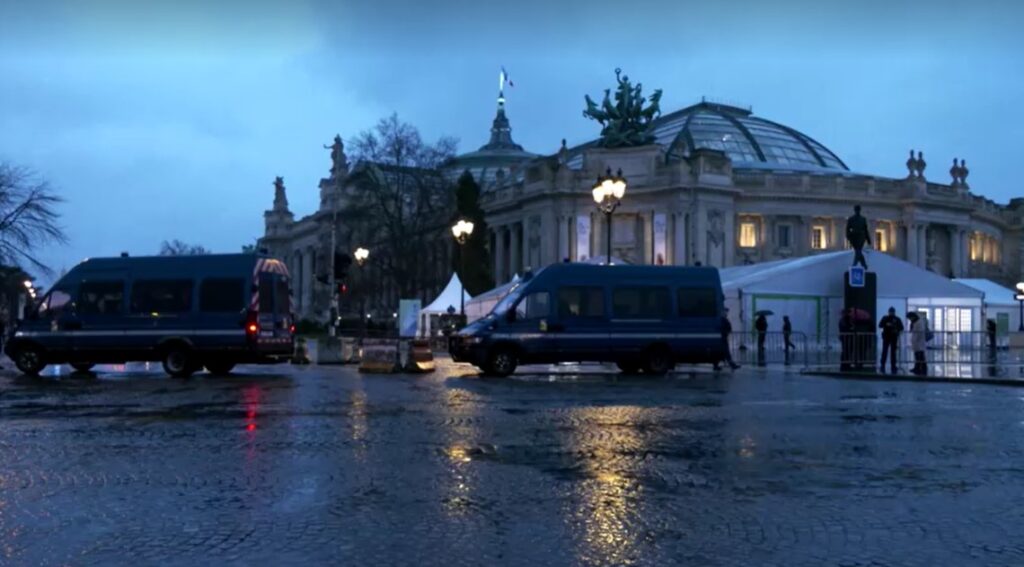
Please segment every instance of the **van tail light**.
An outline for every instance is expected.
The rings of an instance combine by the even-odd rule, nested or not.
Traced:
[[[290,324],[289,330],[291,334],[295,334],[296,328],[296,327],[293,323],[291,326]]]
[[[245,332],[248,339],[255,339],[258,335],[260,330],[258,320],[258,312],[250,310],[247,314],[245,322]]]

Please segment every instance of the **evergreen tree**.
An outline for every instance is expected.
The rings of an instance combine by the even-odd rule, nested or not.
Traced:
[[[476,295],[494,288],[494,281],[491,272],[491,261],[488,249],[488,231],[483,211],[479,203],[480,187],[469,172],[465,171],[458,180],[456,188],[456,217],[452,220],[464,219],[473,223],[474,227],[471,235],[464,245],[452,255],[455,269],[470,295]],[[457,242],[453,246],[459,246]]]

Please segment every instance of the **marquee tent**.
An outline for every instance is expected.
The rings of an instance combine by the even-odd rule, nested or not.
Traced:
[[[759,310],[772,310],[775,316],[769,317],[769,331],[781,331],[783,315],[789,315],[794,332],[804,333],[809,340],[826,342],[838,332],[838,321],[843,306],[844,274],[852,264],[853,252],[847,250],[750,265],[725,268],[720,270],[730,320],[737,331],[753,331],[753,313]],[[982,292],[884,253],[868,250],[865,254],[870,270],[877,274],[877,313],[879,317],[891,306],[902,318],[909,310],[926,312],[933,329],[937,331],[981,331]]]
[[[468,322],[472,322],[483,317],[489,313],[497,303],[503,299],[520,280],[518,274],[515,274],[511,281],[488,291],[480,294],[466,303],[466,314]]]
[[[422,336],[432,336],[432,329],[436,328],[437,319],[440,315],[446,314],[451,307],[457,312],[461,308],[460,291],[463,296],[467,307],[472,297],[465,292],[457,273],[453,273],[448,283],[436,299],[420,311],[420,322],[419,331]]]
[[[1019,304],[1015,298],[1016,294],[1014,290],[1004,287],[988,279],[966,279],[954,279],[954,281],[978,290],[984,293],[985,318],[997,321],[999,334],[1004,335],[1008,332],[1017,331],[1020,323]]]

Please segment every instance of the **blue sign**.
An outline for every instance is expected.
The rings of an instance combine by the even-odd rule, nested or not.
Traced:
[[[865,287],[865,268],[858,266],[854,266],[850,268],[849,275],[849,285],[852,287]]]

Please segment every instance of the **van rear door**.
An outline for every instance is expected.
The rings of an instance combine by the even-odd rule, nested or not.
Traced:
[[[256,282],[256,297],[252,298],[256,308],[259,333],[258,341],[261,345],[290,345],[292,336],[291,325],[291,309],[287,270],[281,261],[270,259],[261,259],[257,265]]]

